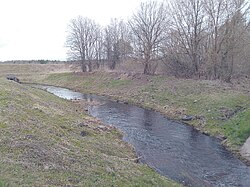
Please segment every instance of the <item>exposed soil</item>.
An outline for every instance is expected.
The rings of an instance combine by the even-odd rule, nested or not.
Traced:
[[[242,147],[240,152],[243,157],[249,161],[250,164],[250,136],[246,141]]]

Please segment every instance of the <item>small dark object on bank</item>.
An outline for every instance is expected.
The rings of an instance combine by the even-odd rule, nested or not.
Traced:
[[[14,82],[20,83],[20,81],[16,76],[12,75],[8,75],[5,77],[9,80],[16,81]]]
[[[88,135],[88,132],[82,131],[82,132],[79,134],[83,137]]]
[[[80,127],[89,127],[89,125],[84,123],[81,123],[77,125]]]
[[[194,119],[194,117],[192,116],[186,115],[182,117],[182,120],[185,121],[190,121]]]

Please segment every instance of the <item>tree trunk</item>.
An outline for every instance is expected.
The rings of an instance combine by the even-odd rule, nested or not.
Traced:
[[[85,61],[83,59],[81,62],[81,68],[82,72],[86,72],[86,70]]]
[[[144,74],[149,75],[150,73],[150,66],[149,62],[146,62],[144,68]]]

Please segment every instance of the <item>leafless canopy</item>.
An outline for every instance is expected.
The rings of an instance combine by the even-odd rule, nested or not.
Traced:
[[[72,20],[69,26],[68,33],[67,42],[66,40],[66,45],[69,49],[69,53],[68,54],[70,58],[71,59],[80,61],[81,65],[82,71],[92,71],[92,60],[98,58],[98,50],[97,50],[99,47],[98,42],[101,38],[100,33],[100,26],[97,25],[94,21],[89,19],[90,18],[84,18],[80,16],[77,18]]]
[[[162,44],[164,37],[164,32],[166,29],[166,21],[167,17],[165,8],[163,3],[159,3],[156,1],[151,1],[146,3],[142,3],[140,7],[129,22],[130,27],[134,36],[133,40],[136,51],[137,56],[141,59],[144,64],[144,74],[154,74],[156,67],[152,63],[159,58],[160,54],[160,48]]]
[[[127,24],[122,20],[114,19],[112,19],[110,23],[105,29],[105,42],[104,44],[106,57],[108,62],[109,62],[109,68],[111,69],[115,69],[117,63],[121,62],[122,61],[127,58],[131,53],[132,55],[133,50],[131,46],[129,41],[128,30]]]
[[[87,18],[79,17],[70,21],[67,42],[70,58],[81,62],[82,71],[92,71],[92,60],[106,62],[110,68],[115,70],[117,63],[121,63],[126,59],[135,59],[141,62],[144,66],[143,70],[144,74],[154,74],[159,67],[158,64],[163,62],[166,66],[160,66],[163,70],[176,76],[190,78],[220,79],[229,82],[234,75],[241,74],[250,74],[250,30],[249,26],[250,20],[250,3],[246,0],[165,0],[164,2],[154,1],[149,1],[141,4],[140,6],[127,23],[122,20],[112,19],[109,25],[102,28],[93,21]]]
[[[188,77],[202,77],[211,79],[221,79],[229,82],[235,70],[235,63],[244,60],[240,57],[243,56],[242,51],[245,51],[246,47],[249,43],[248,35],[249,37],[249,31],[248,27],[249,23],[249,4],[244,0],[177,0],[169,4],[171,17],[172,18],[168,40],[166,41],[165,50],[166,59],[165,63],[178,75]]]

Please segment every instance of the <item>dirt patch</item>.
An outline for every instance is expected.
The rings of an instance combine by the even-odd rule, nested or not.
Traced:
[[[245,158],[250,162],[250,136],[246,141],[242,147],[240,151],[241,155]]]
[[[245,109],[243,108],[245,107],[240,106],[236,106],[236,108],[234,109],[229,108],[225,107],[221,107],[219,110],[221,114],[221,115],[220,119],[223,120],[227,120],[231,118],[239,112]]]

